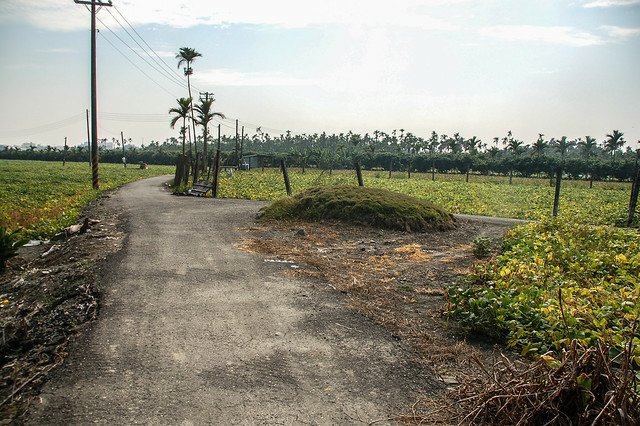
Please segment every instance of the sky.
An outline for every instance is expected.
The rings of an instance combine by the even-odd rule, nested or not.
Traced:
[[[193,63],[192,89],[195,98],[201,91],[215,94],[214,110],[226,114],[227,120],[215,120],[226,134],[233,134],[236,118],[250,135],[258,128],[274,136],[289,130],[295,133],[361,133],[402,129],[424,137],[435,132],[478,137],[488,143],[512,130],[514,136],[530,145],[542,132],[546,138],[594,136],[599,142],[615,129],[623,131],[628,146],[636,148],[640,139],[640,0],[304,0],[237,0],[226,2],[203,0],[152,1],[148,0],[113,0],[113,7],[102,7],[97,14],[99,33],[97,37],[99,137],[110,139],[123,135],[138,145],[178,135],[180,129],[170,129],[168,110],[177,105],[176,98],[188,96],[185,78],[174,56],[181,47],[192,47],[203,55]],[[35,144],[61,146],[67,136],[69,146],[87,142],[86,111],[90,106],[90,14],[86,7],[69,0],[0,0],[0,145]]]

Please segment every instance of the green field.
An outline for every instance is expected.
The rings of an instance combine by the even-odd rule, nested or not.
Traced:
[[[409,180],[405,174],[395,173],[390,180],[387,172],[364,172],[364,186],[377,187],[412,195],[428,200],[452,213],[472,214],[525,219],[538,219],[551,216],[554,188],[550,187],[548,179],[516,178],[513,185],[508,185],[508,178],[499,176],[471,176],[470,182],[464,182],[464,175],[436,175],[436,180],[432,182],[430,174],[413,174]],[[597,182],[591,190],[587,181],[563,181],[560,205],[560,215],[593,224],[614,224],[626,217],[631,183]],[[272,200],[286,195],[280,170],[268,169],[263,172],[258,170],[234,173],[232,177],[223,176],[220,183],[220,193],[221,197]],[[312,169],[303,173],[298,169],[289,171],[293,192],[297,193],[314,186],[334,184],[356,184],[355,171],[335,171],[331,174]]]
[[[55,162],[24,161],[18,160],[0,160],[0,226],[12,229],[24,227],[26,235],[46,237],[75,222],[84,206],[99,195],[101,191],[115,188],[132,181],[173,172],[174,168],[170,166],[150,166],[144,170],[131,166],[125,169],[122,165],[112,164],[100,164],[100,191],[93,190],[91,183],[91,169],[87,163],[68,163],[63,167],[61,163]]]
[[[61,163],[11,160],[0,160],[0,225],[12,229],[23,227],[30,236],[48,236],[77,220],[81,208],[100,193],[91,189],[89,164],[83,163],[68,163],[64,168]],[[527,219],[537,219],[550,216],[552,207],[553,191],[547,179],[515,178],[513,186],[508,184],[508,178],[501,176],[483,176],[471,175],[467,184],[464,175],[438,174],[433,182],[430,174],[413,174],[409,180],[404,173],[394,173],[389,180],[388,172],[370,171],[364,173],[365,185],[412,195],[428,200],[450,212]],[[625,217],[630,188],[630,183],[597,182],[591,190],[586,181],[564,181],[560,207],[560,215],[592,224],[615,224]],[[220,182],[220,197],[273,200],[285,195],[282,174],[276,169],[235,172],[231,178],[223,173]],[[126,169],[116,164],[101,164],[101,190],[112,189],[131,181],[154,176],[173,173],[173,166],[150,166],[145,171],[131,166]],[[351,171],[322,172],[316,169],[307,169],[305,173],[298,169],[291,169],[290,176],[293,192],[297,193],[314,186],[334,184],[356,184],[355,172]]]

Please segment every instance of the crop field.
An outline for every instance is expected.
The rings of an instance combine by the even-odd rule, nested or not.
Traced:
[[[115,188],[132,181],[173,172],[173,166],[150,166],[146,169],[141,169],[131,166],[125,169],[122,165],[104,163],[100,165],[100,191],[93,190],[91,183],[91,169],[87,163],[67,163],[64,167],[58,162],[49,162],[10,160],[0,160],[0,226],[6,227],[12,230],[22,226],[26,235],[46,237],[75,222],[84,206],[99,195],[101,191]]]
[[[464,182],[464,175],[436,175],[436,180],[432,182],[430,174],[415,174],[408,180],[405,174],[395,173],[390,180],[387,172],[364,172],[364,186],[382,188],[419,197],[428,200],[452,213],[470,214],[525,219],[538,219],[551,216],[554,188],[550,187],[548,179],[514,179],[513,185],[508,185],[508,178],[497,176],[471,176],[470,182]],[[560,215],[593,224],[614,224],[625,218],[630,194],[630,183],[598,182],[590,189],[586,181],[563,181],[560,204]],[[263,172],[259,170],[235,173],[232,177],[223,176],[220,182],[220,193],[221,197],[272,200],[286,195],[282,176],[279,170],[268,169]],[[291,184],[294,194],[313,186],[336,184],[356,184],[355,172],[345,171],[323,172],[308,168],[304,174],[299,170],[289,170]]]

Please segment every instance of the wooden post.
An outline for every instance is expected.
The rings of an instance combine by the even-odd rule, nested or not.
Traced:
[[[392,175],[393,163],[393,158],[390,159],[389,168],[389,177],[388,175],[389,179],[390,179]]]
[[[359,186],[362,187],[364,186],[361,168],[358,161],[356,159],[354,162],[358,183]]]
[[[220,161],[220,149],[217,149],[216,154],[214,159],[213,170],[213,175],[212,194],[213,198],[217,198],[218,192],[219,181]]]
[[[283,174],[286,191],[288,196],[291,196],[292,192],[289,179],[288,172],[284,159],[281,159],[280,166],[281,166],[281,170]]]
[[[195,163],[193,166],[193,184],[196,184],[198,180],[199,174],[200,158],[200,154],[198,153],[196,153],[195,159]]]
[[[563,170],[562,172],[562,167],[559,167],[556,172],[556,180],[554,197],[553,212],[553,217],[557,217],[558,213],[559,205],[560,192],[562,176]]]
[[[67,144],[67,138],[65,135],[64,141],[63,158],[63,168],[66,164],[66,160]]]

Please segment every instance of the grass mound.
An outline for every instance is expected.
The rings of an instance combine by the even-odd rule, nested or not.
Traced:
[[[403,194],[397,193],[382,189],[341,185],[312,188],[294,196],[277,200],[261,210],[263,220],[294,219],[316,220],[331,219],[383,228],[403,230],[414,232],[422,232],[430,230],[444,230],[454,228],[454,220],[451,214],[427,201]]]

